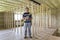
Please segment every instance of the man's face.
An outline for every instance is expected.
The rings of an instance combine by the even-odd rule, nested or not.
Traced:
[[[29,12],[29,9],[25,9],[26,12]]]

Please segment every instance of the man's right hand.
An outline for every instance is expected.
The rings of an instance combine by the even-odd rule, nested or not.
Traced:
[[[24,17],[23,20],[26,21],[26,17]]]

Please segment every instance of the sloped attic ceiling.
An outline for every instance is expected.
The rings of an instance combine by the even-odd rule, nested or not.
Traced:
[[[0,0],[0,11],[8,11],[14,8],[14,9],[19,6],[20,6],[20,1],[24,1],[22,0],[18,1],[20,0]]]
[[[60,0],[34,0],[41,3],[45,3],[51,7],[52,8],[60,8]]]
[[[0,11],[7,11],[13,8],[15,8],[19,6],[20,4],[20,2],[18,1],[24,1],[26,0],[0,0]],[[44,3],[48,5],[49,7],[54,8],[60,8],[60,0],[34,0],[40,3]]]

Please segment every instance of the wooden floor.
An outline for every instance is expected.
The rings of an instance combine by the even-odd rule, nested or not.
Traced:
[[[32,39],[28,37],[27,39],[24,39],[24,27],[20,27],[20,28],[8,29],[4,30],[0,30],[0,40],[51,40],[49,39],[53,40],[57,40],[57,37],[53,36],[52,35],[56,29],[51,29],[45,28],[47,29],[41,29],[39,34],[38,32],[37,34],[32,32],[32,36],[33,38]]]

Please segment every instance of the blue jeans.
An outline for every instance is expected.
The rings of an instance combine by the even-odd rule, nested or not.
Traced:
[[[29,36],[31,36],[31,23],[24,23],[25,31],[25,37],[27,34],[27,27],[28,29]]]

